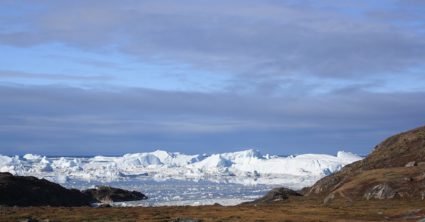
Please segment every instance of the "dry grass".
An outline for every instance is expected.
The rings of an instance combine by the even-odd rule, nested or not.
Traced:
[[[387,168],[370,170],[364,171],[355,175],[348,179],[336,189],[332,192],[334,193],[352,200],[359,200],[367,190],[376,185],[379,184],[387,183],[394,187],[396,192],[403,194],[411,199],[421,199],[421,193],[425,188],[424,183],[425,173],[425,166],[418,167],[407,167]]]
[[[31,217],[39,220],[48,219],[52,221],[160,221],[168,221],[178,218],[190,218],[201,219],[205,221],[300,221],[381,221],[385,220],[390,221],[417,221],[418,219],[425,218],[425,201],[403,201],[399,200],[381,201],[340,202],[334,202],[330,205],[324,205],[318,200],[307,200],[302,197],[289,200],[289,202],[270,205],[246,206],[222,207],[224,206],[208,206],[190,207],[186,206],[178,207],[145,207],[123,208],[100,208],[78,207],[71,208],[59,207],[30,207],[26,208],[14,207],[4,207],[0,208],[0,221],[5,222],[19,221],[24,218]]]

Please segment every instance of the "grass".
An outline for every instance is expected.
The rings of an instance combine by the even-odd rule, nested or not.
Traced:
[[[48,219],[51,221],[129,221],[168,221],[179,218],[190,218],[201,219],[206,222],[211,221],[321,221],[369,221],[417,221],[418,219],[425,218],[425,201],[408,201],[398,200],[376,201],[366,201],[352,202],[336,201],[329,205],[323,205],[321,200],[308,200],[302,197],[289,199],[289,202],[266,205],[234,206],[230,207],[218,206],[198,206],[194,207],[184,206],[162,207],[139,207],[117,208],[101,208],[79,207],[70,208],[60,207],[0,207],[0,222],[6,222],[19,221],[25,218],[31,217],[40,220]]]

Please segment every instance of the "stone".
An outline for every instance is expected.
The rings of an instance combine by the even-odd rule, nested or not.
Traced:
[[[83,193],[94,200],[94,201],[105,202],[107,203],[112,201],[113,202],[128,201],[132,201],[143,200],[148,199],[148,197],[142,193],[137,191],[128,191],[123,189],[110,187],[108,186],[98,186],[97,188],[84,190]]]
[[[395,197],[396,193],[387,183],[383,183],[385,184],[380,184],[373,187],[365,193],[363,197],[368,200],[373,199],[381,199],[379,200],[387,199],[391,199]]]
[[[38,222],[40,221],[31,217],[26,218],[19,221],[21,222]]]
[[[414,161],[410,161],[412,162],[408,162],[405,166],[406,167],[410,167],[417,166],[416,162]]]
[[[323,203],[326,204],[330,203],[334,198],[335,200],[335,194],[333,193],[331,193],[325,197]]]
[[[425,166],[425,162],[419,162],[418,161],[417,166]]]
[[[421,195],[421,200],[424,200],[425,198],[425,191],[423,191],[419,194]]]
[[[113,207],[109,204],[105,203],[103,204],[101,204],[97,207],[100,208],[109,208]]]
[[[178,218],[176,219],[170,220],[170,222],[201,222],[203,221],[199,219],[187,218]]]
[[[249,203],[271,203],[280,201],[284,201],[288,199],[289,197],[294,196],[303,196],[300,193],[293,190],[287,188],[281,187],[282,188],[277,188],[273,189],[266,194],[266,195],[258,199],[251,202]]]

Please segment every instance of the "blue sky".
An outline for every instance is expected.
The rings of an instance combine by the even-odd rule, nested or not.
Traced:
[[[161,149],[191,153],[205,153],[232,151],[253,148],[272,154],[315,153],[335,153],[338,149],[363,154],[369,153],[379,141],[395,133],[423,125],[425,121],[425,2],[416,0],[360,1],[190,1],[78,1],[1,1],[0,9],[0,153],[10,155],[28,153],[52,155],[88,155],[97,154],[112,155]]]

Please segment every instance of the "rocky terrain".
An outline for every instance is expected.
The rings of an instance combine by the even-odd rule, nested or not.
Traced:
[[[67,189],[57,184],[48,181],[44,179],[39,179],[29,176],[14,176],[9,173],[0,173],[0,205],[19,206],[41,206],[45,205],[56,206],[80,206],[89,205],[91,200],[90,198],[79,191],[75,189]]]
[[[273,189],[267,193],[267,194],[260,198],[251,202],[243,203],[244,204],[268,204],[276,202],[288,200],[291,197],[299,197],[303,195],[298,192],[287,188],[281,187],[282,188],[277,188]]]
[[[128,191],[123,189],[115,188],[107,186],[99,186],[97,187],[92,189],[88,189],[81,192],[91,198],[100,202],[114,202],[127,201],[144,200],[148,198],[147,196],[139,192],[135,191]]]
[[[423,200],[425,197],[425,127],[421,127],[391,137],[376,146],[372,153],[362,160],[353,163],[346,166],[339,171],[320,180],[312,186],[303,190],[305,196],[309,197],[318,196],[323,197],[326,203],[335,199],[343,199],[349,201],[353,201],[361,199],[392,199],[394,198]]]
[[[147,196],[137,191],[128,191],[121,189],[109,187],[99,187],[82,191],[75,189],[68,189],[49,181],[30,176],[15,176],[9,173],[0,173],[0,205],[15,206],[63,206],[67,207],[74,206],[88,206],[92,203],[97,202],[124,201],[140,200],[147,199]]]

